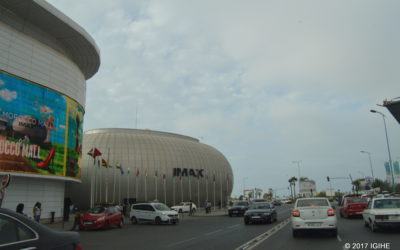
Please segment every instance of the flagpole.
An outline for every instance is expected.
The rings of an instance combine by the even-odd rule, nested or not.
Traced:
[[[113,179],[113,204],[115,204],[116,187],[116,166],[118,165],[115,165],[115,167],[113,170],[114,174]],[[115,164],[115,162],[113,163]]]
[[[91,176],[91,193],[90,202],[90,206],[92,209],[94,202],[94,175],[93,173]],[[93,164],[94,172],[95,174],[95,156],[94,158],[94,162]],[[94,151],[93,147],[89,152],[94,152]],[[88,161],[88,166],[89,164],[89,159]],[[88,169],[89,171],[89,168]]]
[[[181,202],[183,202],[183,189],[182,176],[180,176],[180,180],[181,190]]]
[[[191,201],[192,198],[191,193],[191,178],[189,174],[188,184],[189,182],[189,200]]]
[[[173,178],[173,204],[171,205],[175,205],[176,204],[175,193],[175,181],[176,177],[174,175]]]
[[[164,173],[163,177],[163,181],[164,187],[163,186],[164,192],[164,202],[166,205],[166,177]]]
[[[206,197],[207,203],[209,199],[208,188],[208,173],[206,176]]]
[[[108,176],[109,160],[110,148],[108,148],[107,162],[106,167],[106,181],[105,179],[106,183],[105,188],[106,188],[105,193],[105,203],[108,203]]]
[[[97,173],[98,171],[95,165],[96,165],[96,158],[94,158],[94,171],[92,177],[94,178],[93,187],[94,191],[93,192],[93,205],[95,204],[97,197],[98,190],[97,185],[97,184],[99,180],[98,179],[98,173]]]
[[[145,188],[144,186],[145,190],[145,202],[147,202],[147,170],[146,168],[145,177]]]
[[[158,174],[156,170],[155,177],[155,200],[157,200],[158,196],[157,198],[158,195],[158,193],[157,190],[158,192],[157,187],[157,176]]]
[[[222,177],[221,173],[219,173],[220,185],[220,209],[222,209],[223,203],[223,199],[222,186],[223,188],[222,183]]]
[[[198,175],[197,180],[198,178],[197,185],[198,183],[197,188],[198,190],[197,195],[197,199],[198,197],[197,201],[197,205],[200,206],[200,179]]]
[[[121,204],[121,185],[122,171],[119,177],[119,184],[118,199],[118,204]],[[122,166],[121,167],[122,169]]]
[[[129,180],[130,168],[128,168],[127,171],[127,202],[129,205]]]
[[[215,174],[214,172],[213,179],[213,196],[214,210],[216,209],[216,204],[215,189]]]
[[[138,175],[138,170],[136,167],[135,180],[135,199],[138,200],[138,183],[137,179]]]
[[[98,182],[99,186],[99,198],[98,202],[101,203],[103,202],[101,202],[102,198],[102,185],[103,171],[102,166],[100,166],[99,171],[99,184]]]

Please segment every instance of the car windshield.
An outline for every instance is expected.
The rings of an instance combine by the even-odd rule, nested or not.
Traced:
[[[400,208],[400,199],[382,199],[380,200],[375,200],[374,204],[374,208],[377,209],[387,209],[396,208]]]
[[[347,198],[348,203],[367,203],[367,199],[363,197],[350,197],[352,198]]]
[[[103,213],[105,212],[105,208],[103,207],[93,207],[95,208],[91,208],[88,212],[94,214],[98,214]]]
[[[247,206],[247,203],[245,202],[238,202],[234,203],[234,206]]]
[[[250,209],[270,209],[270,204],[266,203],[259,203],[257,204],[252,204],[250,207]]]
[[[305,199],[303,200],[298,200],[297,205],[297,207],[307,207],[324,206],[329,206],[328,201],[325,199]]]
[[[154,204],[154,207],[157,209],[155,210],[164,211],[170,211],[171,209],[167,206],[164,204],[160,203],[158,204]]]

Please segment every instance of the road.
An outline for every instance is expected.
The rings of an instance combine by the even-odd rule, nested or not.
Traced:
[[[113,229],[97,231],[86,231],[80,232],[83,246],[85,250],[94,250],[111,249],[115,250],[126,249],[156,249],[234,249],[257,236],[276,225],[278,223],[268,224],[250,225],[246,226],[243,222],[243,217],[230,217],[226,216],[204,217],[186,217],[177,225],[154,225],[150,224],[130,225],[125,225],[123,229]],[[290,207],[278,207],[278,222],[288,217],[290,213]]]
[[[357,249],[386,249],[395,250],[400,249],[400,230],[383,230],[374,234],[368,228],[364,227],[363,220],[360,218],[344,219],[346,218],[338,218],[338,237],[332,237],[323,232],[318,232],[308,233],[298,238],[293,238],[290,223],[264,241],[254,249],[260,250],[262,249],[285,250],[299,250],[320,250]],[[389,245],[378,245],[381,243],[389,243]],[[344,244],[349,243],[349,248]]]
[[[333,237],[320,232],[308,233],[298,238],[293,238],[290,225],[290,206],[277,207],[278,215],[278,222],[272,224],[244,225],[242,217],[215,216],[211,217],[184,217],[179,225],[154,225],[150,224],[132,225],[125,225],[123,229],[114,229],[95,231],[81,231],[81,240],[85,250],[95,250],[110,249],[114,250],[125,249],[214,249],[232,250],[245,249],[300,250],[331,250],[354,249],[388,249],[395,250],[400,249],[400,230],[387,230],[373,234],[369,229],[364,227],[362,219],[346,219],[338,218],[338,237]],[[346,243],[350,243],[350,248],[345,248]],[[381,243],[390,245],[376,245]]]

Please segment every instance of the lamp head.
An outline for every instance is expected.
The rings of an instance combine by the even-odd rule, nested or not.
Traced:
[[[371,108],[370,112],[375,113],[377,113],[377,111],[372,109]]]

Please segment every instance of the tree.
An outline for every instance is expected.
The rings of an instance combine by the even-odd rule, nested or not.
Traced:
[[[324,191],[319,192],[316,196],[319,197],[326,197],[326,192]]]
[[[358,192],[360,189],[361,182],[360,179],[357,179],[353,181],[352,184],[353,185],[357,195],[358,195]]]

